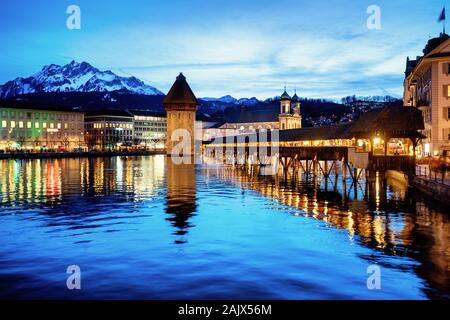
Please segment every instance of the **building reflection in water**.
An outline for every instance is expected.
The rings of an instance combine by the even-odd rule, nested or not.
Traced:
[[[180,238],[176,240],[176,243],[183,243],[187,242],[186,237],[187,229],[194,226],[189,222],[189,218],[193,216],[197,209],[196,198],[196,179],[195,166],[193,163],[189,164],[185,163],[178,164],[174,163],[170,157],[166,157],[166,183],[167,187],[166,204],[166,213],[170,215],[168,219],[177,230],[176,230],[175,234],[181,236]]]
[[[350,178],[346,187],[342,185],[341,177],[336,180],[332,178],[327,179],[319,175],[315,177],[300,171],[296,177],[286,177],[282,174],[273,176],[261,176],[256,168],[243,168],[229,166],[222,170],[206,169],[206,175],[217,177],[227,183],[232,183],[243,189],[255,190],[263,195],[274,199],[273,210],[285,210],[286,205],[297,209],[291,212],[296,215],[326,221],[331,227],[346,229],[350,241],[357,241],[362,244],[379,250],[386,254],[408,256],[420,262],[415,271],[422,278],[430,282],[432,287],[438,287],[444,292],[450,292],[450,218],[438,207],[433,209],[410,190],[407,185],[401,181],[386,178],[380,174],[375,174],[372,180],[367,181],[361,180],[358,185],[352,186],[352,190],[347,190],[351,184]],[[371,261],[377,257],[365,257]]]
[[[0,161],[0,206],[20,206],[26,209],[34,208],[32,205],[57,204],[63,201],[68,201],[80,195],[96,197],[103,196],[115,196],[117,201],[140,201],[164,194],[164,156],[156,156],[154,157],[126,157],[104,158],[61,159],[49,160],[6,160]]]

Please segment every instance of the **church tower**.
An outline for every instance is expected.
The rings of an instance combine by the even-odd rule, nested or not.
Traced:
[[[280,98],[280,114],[289,114],[290,112],[291,97],[289,95],[286,91],[286,87],[283,93]]]
[[[185,76],[181,73],[180,73],[165,98],[163,104],[167,114],[167,138],[166,151],[167,155],[194,156],[195,131],[195,123],[198,101],[195,96],[186,80]]]
[[[300,99],[297,94],[296,91],[293,97],[292,96],[293,110],[293,117],[292,121],[294,129],[295,128],[301,128],[302,126],[302,119],[300,109],[300,103],[301,105]]]
[[[280,130],[284,130],[289,129],[289,117],[290,119],[291,98],[287,92],[286,91],[286,87],[283,93],[280,98],[280,105],[279,124],[279,128]]]
[[[287,92],[286,93],[286,87],[283,93],[280,98],[280,103],[279,126],[279,130],[297,129],[302,127],[302,118],[300,112],[300,99],[295,92],[294,96],[291,98]],[[291,112],[291,103],[293,108],[292,107],[293,112]]]

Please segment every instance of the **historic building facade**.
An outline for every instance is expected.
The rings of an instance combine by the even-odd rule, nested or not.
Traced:
[[[403,97],[405,105],[419,108],[422,112],[424,120],[425,128],[422,133],[427,137],[422,143],[422,154],[435,156],[440,155],[450,155],[450,37],[446,34],[441,34],[438,38],[434,38],[429,40],[423,52],[424,56],[419,56],[414,60],[407,58],[404,85],[404,93]]]
[[[10,106],[6,104],[0,105],[0,150],[27,150],[31,151],[54,150],[65,150],[70,151],[84,147],[84,113],[80,112],[75,112],[69,109],[62,107],[55,108],[51,107],[15,106]]]
[[[185,76],[181,72],[177,77],[173,85],[164,99],[163,103],[167,116],[167,136],[166,149],[167,155],[172,155],[173,152],[178,155],[187,156],[193,156],[195,152],[196,126],[196,112],[198,104],[198,101],[186,80]],[[197,138],[201,141],[201,136]]]
[[[125,111],[115,110],[104,110],[91,113],[85,114],[85,137],[86,143],[89,149],[96,149],[103,150],[107,149],[112,150],[132,146],[133,142],[133,116],[129,113]]]
[[[296,93],[293,95],[292,99],[286,91],[286,88],[280,99],[280,105],[279,126],[280,130],[298,129],[302,127],[302,120],[300,112],[300,100]]]
[[[280,108],[276,110],[272,109],[263,110],[259,109],[243,109],[233,118],[218,124],[209,128],[204,129],[203,136],[203,140],[210,140],[216,137],[225,136],[231,136],[241,134],[246,134],[253,133],[257,131],[276,130],[284,130],[297,129],[302,127],[302,117],[300,111],[300,99],[296,92],[292,98],[289,95],[285,90],[280,98]]]

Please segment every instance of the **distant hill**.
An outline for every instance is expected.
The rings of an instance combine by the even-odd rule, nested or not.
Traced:
[[[222,110],[218,110],[212,114],[213,117],[223,119],[224,121],[235,122],[243,119],[242,114],[245,113],[245,119],[260,119],[260,121],[277,121],[280,110],[280,103],[278,98],[274,98],[259,102],[253,105],[232,105],[227,107]],[[301,112],[303,119],[303,126],[312,126],[314,123],[308,123],[307,119],[310,118],[326,117],[327,118],[331,117],[340,118],[345,114],[351,112],[351,107],[345,105],[323,100],[315,100],[301,99]]]
[[[22,95],[17,96],[9,101],[21,101],[43,105],[47,104],[52,105],[59,105],[82,111],[93,111],[103,109],[121,109],[119,110],[132,109],[162,111],[164,95],[143,95],[130,93],[129,91],[123,90],[124,91],[104,92],[45,92]]]

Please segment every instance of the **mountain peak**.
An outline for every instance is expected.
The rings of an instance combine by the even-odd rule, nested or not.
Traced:
[[[79,62],[72,60],[71,62],[63,66],[52,64],[44,66],[41,71],[27,78],[17,78],[0,86],[0,99],[6,99],[22,94],[42,92],[108,92],[122,90],[137,94],[148,95],[163,95],[163,93],[155,88],[146,84],[135,77],[122,77],[115,74],[111,70],[101,71],[85,61]]]

